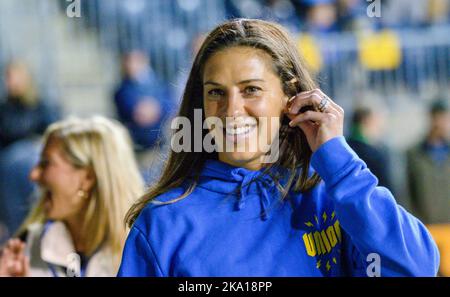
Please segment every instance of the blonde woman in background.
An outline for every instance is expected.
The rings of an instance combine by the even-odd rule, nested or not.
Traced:
[[[4,249],[0,261],[0,275],[5,276],[114,276],[117,271],[126,234],[124,223],[125,214],[136,197],[142,195],[143,185],[132,150],[131,141],[127,132],[120,124],[102,117],[97,116],[87,119],[74,118],[55,123],[48,128],[44,136],[44,147],[39,164],[31,171],[30,178],[40,186],[42,197],[19,231],[18,238],[9,240]]]
[[[36,200],[32,199],[33,186],[27,175],[38,160],[40,151],[39,140],[49,125],[59,119],[59,106],[38,90],[31,71],[27,64],[22,61],[10,61],[4,70],[4,84],[5,94],[0,95],[0,129],[0,244],[13,235],[18,229]]]

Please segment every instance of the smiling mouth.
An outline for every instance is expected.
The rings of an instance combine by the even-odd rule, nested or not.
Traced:
[[[257,127],[256,123],[251,125],[239,126],[230,127],[230,126],[223,129],[227,140],[234,142],[237,142],[238,140],[247,138],[256,128]]]
[[[247,126],[235,127],[229,127],[225,129],[226,134],[232,136],[238,135],[247,134],[257,126],[255,125],[245,125]]]

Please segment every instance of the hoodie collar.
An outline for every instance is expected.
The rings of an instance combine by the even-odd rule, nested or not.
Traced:
[[[260,211],[261,219],[265,221],[269,218],[268,208],[273,201],[280,201],[280,193],[273,178],[268,174],[263,173],[264,169],[258,170],[250,170],[245,168],[233,166],[217,160],[209,159],[206,162],[202,171],[199,186],[212,191],[229,194],[234,193],[238,194],[235,203],[235,209],[238,211],[244,208],[247,200],[253,197],[258,197],[260,204]]]

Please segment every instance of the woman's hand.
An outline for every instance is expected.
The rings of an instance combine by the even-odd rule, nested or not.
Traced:
[[[302,129],[306,136],[309,146],[314,153],[322,144],[335,137],[343,135],[344,110],[340,106],[335,103],[319,89],[315,89],[313,90],[300,93],[290,99],[287,105],[286,110],[288,118],[291,120],[289,124],[292,128],[296,126]],[[303,108],[308,106],[313,108],[299,114],[299,111]]]
[[[25,256],[25,243],[18,239],[10,239],[7,243],[2,252],[0,259],[0,276],[10,276],[12,277],[27,276],[29,271],[29,260],[27,256]]]

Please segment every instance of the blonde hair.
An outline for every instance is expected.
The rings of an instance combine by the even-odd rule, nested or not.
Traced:
[[[86,211],[85,221],[82,227],[83,232],[86,236],[86,254],[91,255],[100,247],[108,247],[113,255],[114,264],[118,267],[127,232],[124,222],[126,213],[136,198],[142,195],[144,189],[143,182],[132,149],[131,140],[125,128],[117,122],[100,116],[95,116],[87,119],[71,118],[53,124],[48,127],[44,136],[44,144],[48,143],[49,139],[54,137],[62,142],[63,149],[69,160],[73,165],[79,168],[89,168],[94,172],[96,180]],[[30,224],[37,223],[42,223],[46,220],[43,208],[44,200],[42,196],[40,200],[19,231],[25,231]]]

